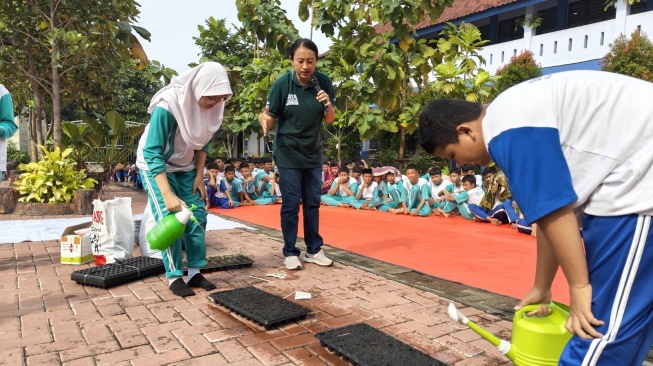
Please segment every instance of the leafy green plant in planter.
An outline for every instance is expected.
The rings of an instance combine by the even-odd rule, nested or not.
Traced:
[[[25,152],[18,149],[16,145],[12,141],[8,141],[7,150],[7,161],[16,162],[14,163],[20,164],[29,163],[30,159],[29,155]]]
[[[97,181],[91,178],[87,178],[84,170],[76,171],[75,168],[76,163],[67,157],[72,153],[73,149],[69,148],[61,152],[60,148],[56,147],[52,152],[48,151],[45,147],[39,146],[44,152],[43,158],[39,162],[19,165],[19,168],[25,172],[20,175],[20,179],[15,182],[16,188],[20,193],[19,202],[62,203],[70,203],[73,198],[75,190],[82,189],[92,189]]]

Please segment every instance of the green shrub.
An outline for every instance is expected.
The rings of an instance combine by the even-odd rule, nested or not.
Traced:
[[[653,45],[646,35],[638,31],[631,33],[631,39],[622,34],[611,44],[609,53],[604,58],[601,62],[601,70],[627,75],[648,81],[653,81]]]
[[[516,56],[511,57],[510,62],[501,68],[497,70],[496,75],[498,79],[495,85],[495,89],[493,95],[494,98],[499,94],[507,89],[524,81],[538,77],[542,75],[541,66],[535,62],[533,53],[529,50],[526,50]]]
[[[426,153],[422,151],[420,151],[412,155],[408,163],[410,164],[414,164],[418,167],[420,175],[427,174],[429,167],[434,166],[438,166],[442,164],[435,161],[440,159],[434,155]],[[407,166],[404,164],[404,168]]]
[[[18,164],[26,164],[30,162],[30,157],[26,152],[19,150],[13,142],[14,141],[8,141],[7,148],[7,161],[14,162]]]
[[[74,191],[78,189],[92,189],[97,181],[91,178],[87,178],[84,170],[77,171],[74,169],[76,164],[68,156],[72,153],[73,149],[69,148],[62,153],[58,146],[54,151],[50,152],[44,146],[39,146],[44,152],[43,158],[39,162],[19,165],[19,169],[25,171],[20,176],[19,180],[14,183],[20,194],[19,201],[25,202],[69,203],[73,200]]]

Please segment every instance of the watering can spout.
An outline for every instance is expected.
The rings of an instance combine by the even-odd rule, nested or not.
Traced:
[[[450,303],[448,309],[448,314],[453,321],[458,323],[458,322],[466,325],[478,334],[484,339],[488,341],[497,348],[498,351],[505,355],[514,362],[514,355],[515,351],[510,342],[500,339],[471,321],[458,310],[453,303]]]

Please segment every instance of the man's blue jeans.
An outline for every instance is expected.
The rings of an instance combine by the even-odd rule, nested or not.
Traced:
[[[320,251],[324,240],[319,234],[319,213],[322,182],[322,168],[319,166],[315,168],[305,169],[279,168],[280,190],[283,198],[280,212],[281,218],[281,227],[284,239],[283,253],[285,257],[292,256],[298,256],[302,252],[296,248],[299,216],[299,206],[301,201],[303,209],[304,233],[304,240],[309,254],[314,254]]]

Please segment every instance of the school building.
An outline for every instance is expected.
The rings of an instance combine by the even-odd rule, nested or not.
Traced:
[[[653,37],[653,0],[642,0],[631,5],[625,0],[615,0],[613,5],[606,6],[606,0],[457,0],[434,22],[426,20],[416,26],[418,38],[431,39],[437,38],[448,22],[458,24],[462,22],[474,24],[481,32],[482,38],[489,41],[480,53],[486,60],[485,69],[492,74],[524,50],[531,50],[545,74],[569,70],[600,70],[599,61],[608,53],[610,44],[621,34],[628,36],[638,29]],[[378,27],[381,32],[390,31],[390,27]]]

